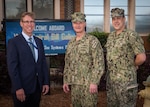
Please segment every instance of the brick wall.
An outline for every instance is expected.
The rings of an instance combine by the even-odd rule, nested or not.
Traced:
[[[144,42],[144,44],[145,50],[150,52],[150,42],[148,40],[148,36],[141,36]]]
[[[65,0],[60,0],[60,19],[65,19]],[[80,11],[80,0],[74,0],[75,4],[75,7],[74,11],[77,12],[75,11]]]
[[[82,10],[80,8],[80,0],[75,0],[75,12]]]

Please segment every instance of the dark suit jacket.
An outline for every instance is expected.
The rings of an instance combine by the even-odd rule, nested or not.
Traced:
[[[32,54],[31,50],[27,42],[23,36],[22,34],[19,35],[13,38],[8,41],[7,52],[7,58],[8,70],[12,84],[12,93],[15,93],[17,89],[23,88],[26,94],[30,94],[34,92],[36,88],[37,76],[40,86],[41,90],[42,89],[42,85],[49,85],[49,74],[45,56],[44,49],[43,45],[42,40],[38,39],[40,38],[34,37],[34,38],[37,45],[38,51],[38,59],[36,63],[35,61]],[[35,74],[38,73],[38,76]]]

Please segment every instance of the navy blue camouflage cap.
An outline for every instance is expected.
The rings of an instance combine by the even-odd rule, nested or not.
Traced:
[[[111,15],[112,19],[114,17],[120,17],[120,16],[124,17],[124,9],[117,8],[113,8],[111,11]]]
[[[74,22],[85,22],[86,21],[85,16],[86,18],[86,15],[80,12],[76,12],[72,14],[71,17],[72,18],[71,21]]]

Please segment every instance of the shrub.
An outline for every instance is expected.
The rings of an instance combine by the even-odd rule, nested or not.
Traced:
[[[97,37],[101,44],[104,49],[104,47],[105,43],[106,45],[108,34],[109,36],[109,33],[101,32],[97,31],[99,30],[95,30],[92,32],[90,32],[88,33],[96,37]]]

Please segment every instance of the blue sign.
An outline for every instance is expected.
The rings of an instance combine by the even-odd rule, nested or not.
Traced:
[[[45,53],[45,55],[57,54],[61,54],[65,53],[68,42],[71,38],[75,36],[75,33],[72,27],[72,25],[71,21],[67,20],[68,21],[62,20],[36,20],[36,24],[35,27],[34,32],[33,34],[41,39],[43,42]],[[9,39],[14,37],[21,33],[22,29],[21,29],[19,20],[13,20],[11,21],[9,20],[5,22],[6,30],[6,43],[7,43]]]

